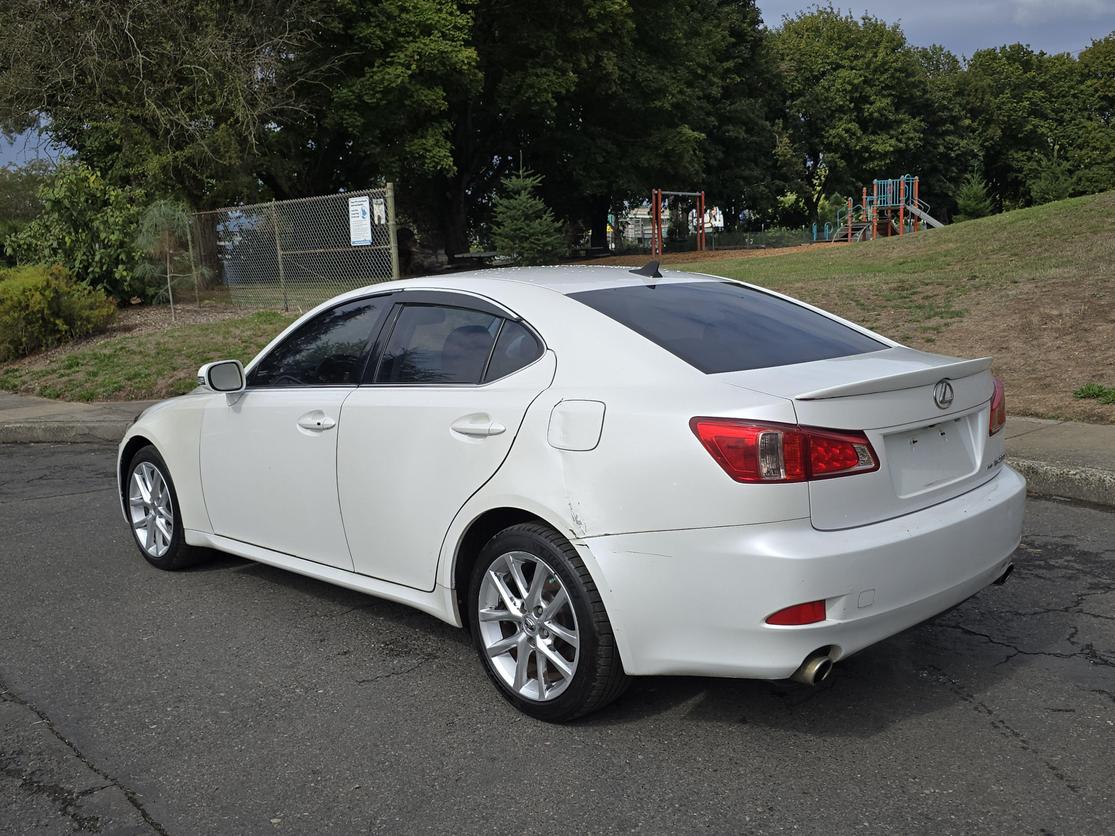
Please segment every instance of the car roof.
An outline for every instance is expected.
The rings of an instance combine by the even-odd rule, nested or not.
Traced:
[[[514,282],[552,290],[566,295],[583,291],[631,286],[644,286],[648,284],[688,282],[706,280],[710,277],[669,270],[661,271],[661,278],[638,275],[632,272],[637,267],[606,265],[561,265],[545,267],[514,267],[496,268],[452,274],[449,278],[459,278],[474,281],[478,279],[502,282]]]

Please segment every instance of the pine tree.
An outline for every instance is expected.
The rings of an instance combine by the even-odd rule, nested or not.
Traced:
[[[515,265],[537,265],[551,263],[565,254],[566,248],[561,224],[542,200],[534,193],[544,178],[520,167],[519,173],[504,178],[501,192],[493,200],[492,238],[496,251]]]
[[[956,195],[958,211],[956,217],[957,222],[983,217],[993,213],[993,205],[988,192],[986,182],[978,172],[972,171],[964,180]]]

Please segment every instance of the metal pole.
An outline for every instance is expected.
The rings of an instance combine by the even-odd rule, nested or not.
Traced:
[[[699,225],[698,244],[698,250],[703,251],[705,248],[705,194],[702,190],[698,199],[699,203],[698,210],[698,221]]]
[[[905,187],[906,179],[904,175],[899,182],[899,234],[901,237],[904,233],[906,192]]]
[[[915,176],[913,183],[914,195],[913,204],[919,208],[919,177]],[[914,231],[917,232],[920,228],[920,218],[915,215],[914,220]]]
[[[853,205],[853,200],[850,196],[847,200],[846,229],[846,236],[848,244],[852,242],[852,227]]]
[[[877,240],[878,234],[877,211],[878,213],[878,181],[876,178],[873,182],[872,215],[872,240]]]
[[[393,183],[389,182],[386,185],[386,202],[391,269],[392,280],[400,278],[399,255],[398,250],[394,192]]]
[[[192,215],[186,227],[188,249],[192,274],[195,288],[195,303],[200,307],[199,287],[197,269],[192,246],[192,240],[191,227],[194,219]]]
[[[279,279],[283,297],[283,311],[289,311],[289,304],[285,281],[285,276],[283,260],[283,254],[276,202],[272,200],[271,205],[271,210],[274,232]]]

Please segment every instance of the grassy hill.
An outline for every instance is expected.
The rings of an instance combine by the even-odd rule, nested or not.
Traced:
[[[995,371],[1005,379],[1009,413],[1115,423],[1115,405],[1074,398],[1073,391],[1089,382],[1115,388],[1115,191],[1030,208],[903,237],[849,245],[816,245],[777,256],[726,258],[724,252],[709,260],[693,260],[693,255],[670,257],[670,266],[726,276],[777,289],[861,323],[916,348],[960,356],[995,356]]]

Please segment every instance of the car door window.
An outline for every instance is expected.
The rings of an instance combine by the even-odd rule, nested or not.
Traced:
[[[484,382],[493,381],[506,376],[530,364],[540,357],[543,349],[539,340],[529,329],[519,322],[506,320],[501,328],[484,378]]]
[[[364,363],[375,325],[387,302],[385,298],[371,298],[343,304],[322,313],[303,325],[275,348],[253,369],[248,379],[248,386],[322,386],[355,385],[360,381]]]
[[[419,304],[402,306],[376,371],[374,382],[382,384],[418,384],[425,383],[478,384],[484,372],[503,318],[482,311],[448,306]]]

